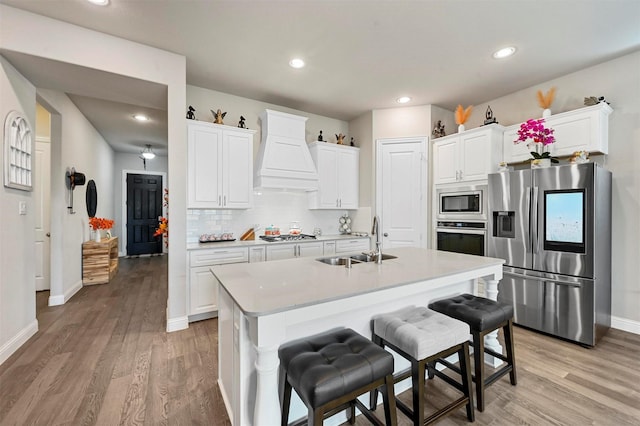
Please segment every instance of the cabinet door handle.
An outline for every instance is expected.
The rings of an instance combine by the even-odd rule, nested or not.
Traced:
[[[223,205],[226,206],[226,194],[223,198]]]
[[[219,194],[218,201],[218,205],[221,206],[222,206],[221,197]]]
[[[339,207],[339,199],[336,199],[336,207]]]
[[[463,180],[463,172],[464,171],[460,170],[460,180]]]

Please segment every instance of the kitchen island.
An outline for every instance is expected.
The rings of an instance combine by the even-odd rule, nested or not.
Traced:
[[[380,265],[373,262],[354,264],[351,268],[324,264],[311,257],[253,264],[238,264],[214,266],[210,269],[219,282],[219,385],[231,420],[234,425],[275,425],[280,423],[278,391],[278,347],[284,342],[339,327],[349,327],[365,336],[371,336],[370,321],[374,315],[399,309],[409,305],[427,305],[430,301],[463,293],[475,293],[477,278],[484,278],[487,284],[487,296],[494,299],[497,294],[497,283],[502,277],[503,260],[434,250],[411,248],[397,248],[384,251],[398,258],[385,260]],[[306,409],[299,400],[292,398],[291,419],[306,415]],[[486,344],[501,351],[496,338]],[[396,371],[405,367],[396,357]]]

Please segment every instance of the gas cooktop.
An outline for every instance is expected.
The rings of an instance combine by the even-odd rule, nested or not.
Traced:
[[[268,242],[291,241],[307,240],[316,239],[315,235],[301,234],[285,234],[281,235],[263,235],[259,238]]]

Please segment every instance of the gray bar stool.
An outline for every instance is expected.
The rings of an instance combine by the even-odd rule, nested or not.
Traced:
[[[412,363],[410,371],[402,372],[393,377],[396,382],[412,376],[412,390],[413,410],[399,400],[395,400],[399,410],[412,419],[414,425],[430,424],[449,414],[465,404],[468,421],[474,422],[473,395],[469,354],[469,325],[424,307],[411,306],[397,311],[373,317],[373,341],[383,347],[389,347]],[[462,392],[463,396],[425,418],[424,403],[425,373],[428,369],[431,378],[435,375]],[[461,383],[435,369],[435,364],[443,359],[455,353],[459,356]],[[374,408],[377,401],[377,393],[373,391],[371,401],[371,408]]]
[[[345,328],[326,332],[283,344],[278,351],[280,360],[282,396],[281,405],[282,412],[281,425],[287,425],[288,421],[292,387],[308,408],[308,425],[321,425],[324,419],[346,409],[350,410],[349,423],[355,423],[355,406],[374,424],[395,426],[397,422],[393,378],[394,361],[392,355],[355,331]],[[385,423],[380,422],[357,397],[379,387],[384,397]]]
[[[429,308],[464,322],[469,325],[473,337],[474,359],[475,369],[473,377],[476,387],[477,409],[482,412],[485,408],[484,389],[490,385],[504,375],[509,373],[511,385],[516,385],[517,383],[512,324],[514,311],[512,306],[485,298],[467,294],[463,294],[458,296],[430,303]],[[506,356],[484,346],[484,336],[499,328],[503,329],[505,344]],[[487,378],[484,373],[484,352],[507,363]]]

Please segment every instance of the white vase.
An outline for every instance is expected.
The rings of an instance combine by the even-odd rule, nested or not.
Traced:
[[[101,242],[101,231],[98,229],[97,228],[94,232],[94,241],[97,242]]]
[[[543,109],[542,116],[542,118],[547,118],[551,116],[551,110],[547,108],[545,109]]]
[[[465,128],[464,124],[460,124],[458,127],[458,133],[461,133],[465,131]]]

